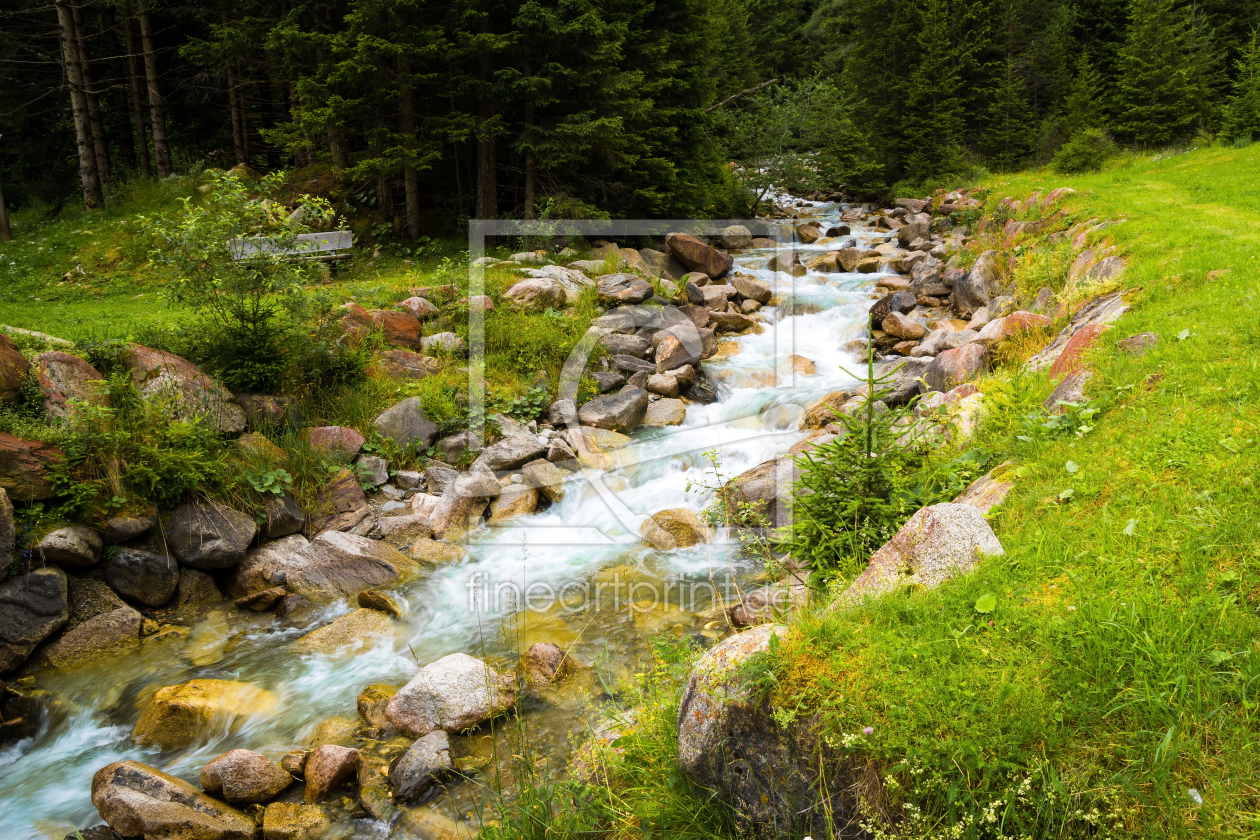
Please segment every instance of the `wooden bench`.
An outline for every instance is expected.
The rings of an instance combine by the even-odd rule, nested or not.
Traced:
[[[352,233],[348,231],[333,231],[329,232],[301,234],[297,236],[291,248],[283,249],[282,255],[293,260],[331,262],[348,259],[352,255],[348,252],[353,243]],[[247,239],[237,239],[229,242],[234,261],[244,261],[258,254],[272,250],[275,246],[265,240]]]

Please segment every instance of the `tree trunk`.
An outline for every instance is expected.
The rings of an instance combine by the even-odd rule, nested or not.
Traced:
[[[163,178],[169,177],[173,172],[165,124],[165,116],[160,86],[156,54],[153,46],[151,20],[146,0],[137,0],[150,110],[154,153],[158,177]]]
[[[524,205],[523,218],[527,220],[535,220],[535,174],[534,169],[535,163],[532,149],[527,146],[525,154],[524,177]],[[527,144],[533,141],[534,114],[534,100],[531,94],[525,104],[525,135]],[[526,63],[525,72],[526,77],[530,77],[530,68]]]
[[[340,132],[338,128],[333,128],[328,131],[328,145],[333,161],[335,167],[343,170],[347,168],[348,162],[341,140]]]
[[[123,22],[131,91],[132,119],[134,123],[139,166],[145,177],[153,175],[149,151],[148,133],[144,111],[144,90],[138,70],[137,55],[131,24],[131,14],[128,6],[124,12]]]
[[[133,137],[132,125],[127,106],[126,95],[120,83],[123,76],[119,61],[120,49],[116,31],[117,21],[113,8],[106,5],[102,11],[104,24],[103,33],[106,48],[109,54],[109,66],[113,82],[110,86],[118,127],[119,147],[123,163],[130,173],[134,173],[137,165]]]
[[[399,88],[400,130],[405,135],[407,146],[407,157],[404,163],[404,181],[407,227],[409,236],[413,239],[418,239],[420,235],[420,204],[418,182],[418,173],[410,156],[415,138],[415,129],[414,96],[410,81],[410,64],[403,59],[399,66],[400,82]]]
[[[90,57],[81,8],[75,2],[71,7],[75,39],[88,109],[90,131],[96,159],[98,176],[102,184],[108,180],[110,168],[108,141],[103,122],[98,96],[92,71]]]
[[[4,201],[2,186],[0,184],[0,241],[13,241],[7,210]]]
[[[75,39],[72,13],[66,4],[66,0],[56,0],[55,4],[58,17],[61,46],[67,79],[70,91],[82,188],[86,209],[93,212],[103,205],[103,196],[96,165],[96,157],[91,137],[86,99]]]
[[[229,104],[232,127],[235,157],[237,164],[247,164],[248,158],[245,140],[245,128],[238,90],[237,74],[230,63],[227,67],[227,80],[229,96]]]

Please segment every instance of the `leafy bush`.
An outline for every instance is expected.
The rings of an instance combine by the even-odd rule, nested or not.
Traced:
[[[331,221],[332,211],[326,200],[299,195],[292,213],[279,201],[284,179],[279,173],[267,176],[251,188],[227,173],[211,173],[202,200],[182,199],[183,209],[173,217],[141,218],[140,223],[152,243],[151,256],[156,269],[167,277],[170,300],[186,305],[207,318],[203,356],[232,390],[271,390],[289,364],[290,335],[306,314],[307,303],[301,285],[312,274],[311,263],[291,259],[297,237]]]
[[[1115,146],[1107,133],[1099,128],[1086,128],[1078,132],[1057,151],[1050,166],[1056,173],[1069,174],[1100,170],[1107,159],[1115,153]]]

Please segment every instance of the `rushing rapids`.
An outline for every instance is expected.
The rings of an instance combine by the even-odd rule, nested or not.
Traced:
[[[295,626],[266,613],[237,611],[229,604],[213,607],[186,632],[171,632],[126,654],[68,671],[39,672],[33,685],[54,697],[37,736],[5,744],[0,754],[0,831],[10,838],[57,837],[100,822],[89,796],[93,773],[112,762],[133,758],[195,783],[199,769],[228,749],[247,748],[277,760],[287,751],[317,743],[355,743],[357,695],[369,684],[403,685],[420,666],[452,653],[471,653],[506,671],[532,642],[554,642],[590,668],[564,686],[532,696],[519,705],[541,752],[551,754],[555,767],[586,731],[586,716],[612,682],[632,675],[660,634],[693,635],[712,642],[728,630],[717,609],[760,573],[760,560],[742,553],[738,541],[720,532],[712,543],[671,551],[653,550],[639,536],[643,519],[663,509],[705,509],[721,482],[785,452],[806,435],[796,425],[805,408],[830,392],[854,388],[859,361],[841,345],[867,335],[867,311],[877,274],[811,273],[798,277],[764,268],[772,250],[747,250],[735,256],[735,270],[771,285],[777,305],[764,308],[761,333],[724,338],[733,344],[703,366],[719,387],[715,404],[689,404],[682,425],[636,431],[630,444],[613,452],[609,470],[576,475],[566,483],[564,498],[543,512],[471,533],[464,559],[444,564],[390,594],[404,607],[390,634],[364,637],[341,655],[302,653],[289,643],[354,607],[342,602],[325,607]],[[158,688],[201,678],[241,681],[268,691],[267,708],[226,723],[189,747],[161,752],[134,744],[130,735],[142,707]],[[484,767],[495,759],[494,735],[487,729],[451,738],[452,751],[465,766]],[[449,797],[426,805],[452,821],[472,818],[486,789],[467,781]],[[337,828],[347,835],[387,835],[387,824],[345,812]],[[802,210],[826,227],[840,222],[837,204],[817,204]],[[793,245],[806,263],[810,256],[840,247],[838,238]],[[860,247],[881,242],[888,232],[854,227],[851,236]],[[812,361],[814,372],[792,361],[792,355]]]

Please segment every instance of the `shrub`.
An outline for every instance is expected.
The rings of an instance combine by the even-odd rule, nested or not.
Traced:
[[[893,536],[909,516],[921,507],[952,499],[990,459],[986,454],[974,451],[936,467],[929,462],[929,452],[942,442],[933,434],[924,433],[913,418],[913,404],[884,410],[881,402],[893,373],[875,377],[872,363],[868,362],[867,393],[875,396],[851,416],[837,412],[835,422],[843,428],[835,439],[795,458],[801,478],[791,486],[792,524],[778,534],[778,545],[811,570],[811,582],[817,585],[835,577],[850,578],[863,571],[871,555]]]
[[[142,218],[139,224],[152,243],[151,256],[156,269],[167,277],[170,300],[187,305],[207,319],[201,356],[232,390],[271,390],[287,368],[292,335],[306,316],[307,302],[301,286],[311,273],[311,263],[290,259],[298,236],[332,220],[332,210],[325,200],[300,195],[293,213],[276,200],[284,183],[282,174],[267,175],[251,189],[231,174],[212,173],[202,200],[182,199],[183,207],[175,216]]]
[[[1114,154],[1115,146],[1107,133],[1099,128],[1087,128],[1078,132],[1056,152],[1051,164],[1053,171],[1062,174],[1071,174],[1099,170],[1108,158]]]

